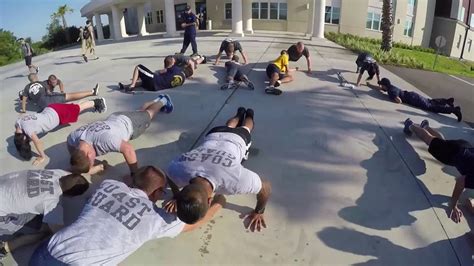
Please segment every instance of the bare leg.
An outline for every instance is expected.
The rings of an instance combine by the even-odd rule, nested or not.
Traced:
[[[444,136],[439,132],[435,130],[430,127],[427,127],[426,129],[429,133],[435,137],[440,139],[444,139]]]
[[[279,81],[281,81],[281,83],[288,83],[292,81],[293,81],[293,79],[292,75],[285,75],[285,77]]]
[[[139,73],[138,66],[136,66],[133,73],[132,77],[132,81],[130,85],[129,84],[130,88],[135,88],[137,84],[137,82],[139,79]]]
[[[95,104],[94,105],[94,101],[84,101],[86,102],[82,102],[78,104],[80,108],[80,112],[82,112],[82,111],[94,108]]]
[[[235,117],[230,118],[226,123],[227,126],[231,128],[236,128],[239,122],[239,117],[235,116]]]
[[[432,135],[426,130],[417,125],[414,124],[410,126],[410,130],[415,133],[416,136],[418,137],[428,145],[430,145],[431,141],[436,137]]]
[[[159,102],[149,102],[145,103],[142,107],[142,110],[147,111],[149,114],[151,119],[153,119],[155,115],[159,112],[160,112],[161,108],[164,106],[162,102],[158,101]]]
[[[279,78],[279,74],[277,73],[273,73],[269,82],[270,87],[271,86],[274,86],[276,82]]]
[[[65,95],[66,101],[73,101],[78,100],[91,96],[95,95],[94,94],[93,90],[89,90],[91,91],[86,91],[70,93],[66,93]]]

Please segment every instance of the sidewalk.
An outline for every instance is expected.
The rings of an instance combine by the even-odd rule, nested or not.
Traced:
[[[168,91],[175,105],[175,111],[169,115],[159,115],[144,135],[133,141],[141,165],[151,164],[165,168],[174,157],[191,148],[208,129],[223,123],[239,106],[252,107],[255,111],[256,126],[253,135],[253,149],[245,166],[273,182],[273,193],[265,212],[268,228],[259,233],[252,233],[244,228],[240,215],[249,212],[256,202],[254,196],[229,196],[227,207],[198,231],[181,235],[176,238],[150,241],[126,260],[123,265],[303,265],[336,265],[361,264],[396,265],[472,265],[473,245],[470,229],[474,224],[474,217],[466,212],[462,223],[456,225],[447,218],[444,209],[454,186],[455,169],[441,165],[430,156],[422,143],[403,134],[402,123],[409,116],[417,123],[426,118],[448,138],[463,138],[474,143],[474,130],[464,123],[458,123],[454,117],[433,114],[387,101],[388,97],[365,86],[353,90],[340,87],[335,73],[341,71],[348,81],[355,81],[355,55],[343,48],[326,40],[306,41],[312,57],[314,75],[296,72],[296,81],[281,87],[284,92],[281,96],[264,95],[266,64],[277,57],[280,51],[299,40],[290,36],[276,37],[272,36],[265,34],[243,38],[242,45],[250,57],[249,78],[256,84],[256,90],[220,91],[220,85],[224,79],[224,66],[203,65],[199,67],[194,79],[187,81],[183,87]],[[181,38],[134,41],[99,46],[97,50],[100,60],[83,63],[76,50],[54,52],[38,61],[42,80],[54,72],[65,84],[67,92],[91,88],[98,81],[102,86],[101,95],[107,99],[109,110],[106,114],[84,114],[78,123],[49,134],[44,139],[46,153],[51,159],[46,168],[66,167],[69,159],[64,141],[70,132],[81,125],[107,117],[111,112],[135,109],[143,102],[154,98],[157,93],[125,94],[115,91],[116,82],[129,80],[134,65],[140,63],[152,69],[162,68],[164,56],[175,53],[181,47]],[[18,91],[26,85],[25,66],[0,68],[1,94],[0,118],[3,125],[0,138],[5,140],[0,146],[1,173],[31,168],[31,162],[23,162],[15,158],[12,138],[14,122],[18,114],[13,110]],[[128,171],[120,153],[103,156],[113,167],[102,176],[94,178],[95,185],[105,178],[118,179]],[[214,56],[225,33],[198,38],[200,54]],[[32,247],[20,250],[4,261],[5,265],[24,264],[32,253]],[[67,223],[75,220],[87,195],[79,201],[66,201]],[[418,90],[409,83],[382,68],[381,74],[407,90]],[[295,66],[306,69],[306,63],[303,57]]]

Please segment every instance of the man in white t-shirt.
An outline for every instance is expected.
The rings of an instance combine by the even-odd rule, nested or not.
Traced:
[[[61,201],[62,196],[70,197],[79,196],[86,192],[89,186],[88,182],[83,176],[71,173],[61,170],[25,170],[4,175],[0,177],[0,235],[13,235],[12,239],[6,242],[0,242],[0,258],[19,247],[34,243],[56,231],[63,225],[63,211]],[[29,231],[35,233],[18,236],[14,235],[21,229],[23,230],[32,229]],[[36,225],[32,225],[38,220],[42,221]]]
[[[188,225],[156,206],[155,202],[161,198],[167,184],[164,172],[151,166],[147,166],[138,170],[133,179],[133,183],[131,187],[121,182],[113,180],[105,180],[85,205],[78,219],[71,225],[53,235],[50,240],[45,242],[37,248],[30,261],[30,265],[117,265],[147,241],[165,237],[174,237],[181,233],[195,229],[211,219],[216,212],[225,204],[225,198],[221,195],[216,197],[209,210],[208,215],[193,225]]]
[[[250,212],[247,218],[249,222],[247,226],[253,231],[259,231],[266,226],[263,215],[265,207],[271,193],[271,184],[252,171],[242,166],[241,162],[245,159],[251,143],[251,137],[250,133],[254,125],[254,110],[240,107],[234,117],[227,121],[227,125],[214,128],[209,132],[200,146],[174,159],[167,170],[170,178],[170,185],[173,191],[174,199],[166,203],[165,207],[168,212],[177,212],[179,219],[188,224],[192,224],[205,216],[208,209],[208,203],[214,193],[230,195],[241,194],[257,194],[257,203],[254,211]],[[184,187],[180,192],[179,187]]]
[[[138,138],[148,128],[152,120],[158,112],[172,113],[173,109],[173,105],[171,99],[168,95],[163,94],[153,101],[145,103],[140,110],[127,112],[116,112],[112,114],[104,121],[98,121],[81,127],[74,131],[68,136],[67,141],[68,148],[71,154],[71,158],[70,162],[72,171],[76,173],[85,173],[94,174],[104,169],[102,164],[94,166],[96,157],[112,152],[118,152],[122,153],[129,167],[132,177],[138,168],[137,156],[133,147],[128,141]]]

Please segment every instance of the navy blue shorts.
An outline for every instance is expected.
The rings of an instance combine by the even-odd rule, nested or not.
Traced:
[[[279,75],[279,80],[283,79],[285,76],[285,75],[281,73],[280,69],[274,64],[269,64],[266,69],[266,71],[267,77],[271,79],[274,73],[278,73]]]

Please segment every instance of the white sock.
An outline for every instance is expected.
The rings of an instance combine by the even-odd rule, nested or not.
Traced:
[[[162,98],[156,98],[153,102],[157,103],[160,102],[163,104],[164,107],[167,103],[168,102],[166,98],[164,97],[160,97]]]

